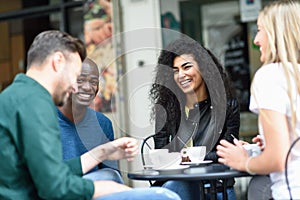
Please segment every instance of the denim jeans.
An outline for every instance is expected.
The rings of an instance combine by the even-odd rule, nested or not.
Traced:
[[[132,190],[105,195],[105,196],[94,199],[95,200],[138,200],[142,199],[147,200],[145,199],[154,200],[180,200],[180,197],[175,193],[165,188],[155,187],[151,187],[153,188],[136,188]],[[104,168],[87,174],[82,177],[84,178],[94,180],[111,180],[119,183],[124,184],[123,180],[118,171],[110,168]]]
[[[121,184],[124,184],[124,182],[120,174],[117,170],[110,168],[103,168],[96,171],[94,171],[84,175],[83,178],[90,179],[95,181],[96,180],[111,180]]]
[[[127,191],[110,194],[96,199],[97,200],[147,200],[145,199],[152,200],[180,200],[180,197],[175,193],[165,188],[159,187],[153,187],[149,188],[137,188]]]
[[[227,195],[228,200],[236,200],[236,197],[235,192],[233,187],[228,188],[226,189]],[[222,192],[218,192],[217,194],[217,198],[218,200],[222,200],[223,199],[223,195]],[[210,195],[208,194],[207,193],[206,198],[208,200],[210,199]]]
[[[200,199],[200,190],[199,181],[166,181],[168,182],[164,183],[162,187],[167,188],[176,193],[180,196],[182,200],[195,200]],[[236,196],[233,187],[229,188],[227,188],[227,192],[228,198],[230,200],[236,200]],[[218,200],[222,200],[223,199],[221,191],[217,193],[217,198]],[[209,193],[207,196],[206,194],[206,199],[210,199]]]

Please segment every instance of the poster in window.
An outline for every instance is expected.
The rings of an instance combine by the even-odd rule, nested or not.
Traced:
[[[109,0],[87,0],[84,5],[84,39],[87,49],[87,56],[93,60],[97,65],[99,69],[100,75],[99,87],[99,91],[95,98],[94,104],[90,106],[97,111],[107,113],[111,112],[115,112],[115,101],[114,96],[116,88],[117,72],[116,63],[114,62],[115,54],[112,41],[113,28],[112,17],[112,2]]]

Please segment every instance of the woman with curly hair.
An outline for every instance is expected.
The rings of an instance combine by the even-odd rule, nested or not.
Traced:
[[[165,49],[161,51],[158,61],[155,80],[150,91],[150,97],[153,104],[151,119],[155,121],[155,149],[166,148],[172,151],[180,152],[184,146],[206,146],[207,152],[204,160],[211,160],[218,163],[218,157],[216,153],[216,146],[222,138],[233,143],[233,134],[237,139],[239,134],[240,119],[239,104],[234,94],[228,77],[224,69],[213,54],[208,50],[203,47],[197,42],[187,37],[183,37],[170,43]],[[198,182],[169,181],[163,184],[164,186],[180,194],[182,199],[195,199],[196,195],[200,196],[199,186]],[[233,179],[228,182],[228,187],[227,192],[230,199],[235,199],[235,194],[233,189],[234,181]],[[221,193],[218,193],[218,198],[222,199]]]

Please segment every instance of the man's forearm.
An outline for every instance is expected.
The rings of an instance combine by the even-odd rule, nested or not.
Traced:
[[[96,147],[82,155],[81,155],[80,159],[81,158],[82,171],[84,175],[86,173],[105,160],[106,160],[107,156],[105,152],[105,150],[104,145],[100,145]]]

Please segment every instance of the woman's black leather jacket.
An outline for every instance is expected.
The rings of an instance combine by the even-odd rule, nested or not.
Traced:
[[[239,104],[236,98],[227,100],[227,106],[225,119],[223,128],[221,132],[217,131],[213,128],[211,126],[212,107],[209,99],[200,102],[194,105],[194,109],[191,109],[187,118],[185,113],[181,113],[182,118],[181,122],[177,122],[185,125],[179,126],[169,125],[168,120],[162,118],[157,116],[156,119],[156,127],[162,127],[161,130],[157,131],[154,137],[155,144],[155,148],[168,148],[172,151],[179,151],[184,145],[181,141],[188,141],[180,138],[180,142],[176,141],[179,135],[183,139],[185,134],[191,134],[187,138],[193,137],[193,146],[199,146],[203,145],[207,146],[207,154],[205,158],[207,160],[213,160],[213,162],[218,162],[218,157],[216,153],[216,147],[221,139],[225,139],[233,144],[233,138],[231,134],[238,138],[239,138],[240,117]],[[218,137],[215,141],[216,144],[208,145],[209,141],[213,134]]]

